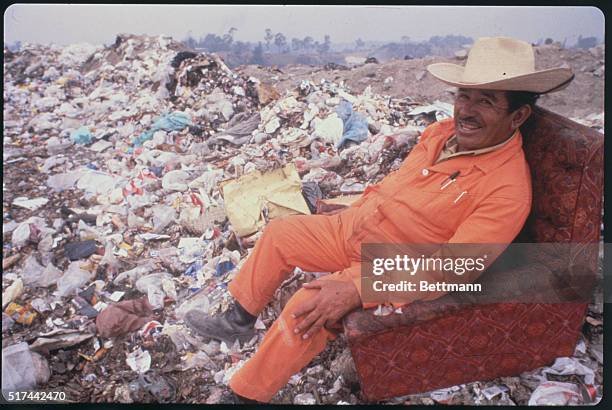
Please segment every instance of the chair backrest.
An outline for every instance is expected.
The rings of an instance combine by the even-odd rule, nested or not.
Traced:
[[[601,230],[603,191],[603,135],[597,131],[539,107],[536,107],[532,116],[521,128],[524,139],[524,149],[530,168],[532,177],[533,201],[532,211],[522,232],[516,242],[598,243]]]

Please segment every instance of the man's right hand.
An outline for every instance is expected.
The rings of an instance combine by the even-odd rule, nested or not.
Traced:
[[[306,339],[317,333],[325,326],[329,326],[335,324],[351,311],[361,306],[361,299],[358,290],[352,282],[333,280],[317,280],[303,285],[304,289],[318,289],[318,293],[314,296],[300,305],[294,312],[292,316],[295,318],[305,317],[295,328],[295,333],[299,334],[303,333],[302,339]]]

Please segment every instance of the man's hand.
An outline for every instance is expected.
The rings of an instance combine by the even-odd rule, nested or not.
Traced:
[[[319,289],[318,293],[310,299],[298,307],[293,313],[294,318],[305,316],[303,320],[295,329],[295,333],[299,334],[303,333],[302,339],[306,339],[313,335],[326,325],[331,325],[337,322],[346,314],[357,307],[361,306],[361,300],[355,285],[351,282],[331,280],[317,280],[303,285],[304,289]]]

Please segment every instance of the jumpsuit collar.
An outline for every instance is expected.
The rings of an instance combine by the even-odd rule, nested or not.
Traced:
[[[459,170],[462,176],[472,173],[475,168],[479,169],[482,173],[486,174],[498,168],[520,152],[522,148],[522,134],[518,129],[509,140],[495,150],[477,155],[461,155],[452,157],[439,163],[435,163],[448,140],[455,135],[455,127],[453,119],[451,118],[441,122],[441,131],[437,138],[428,138],[424,143],[424,147],[427,151],[426,160],[430,170],[435,172],[439,172],[445,174],[451,174]]]

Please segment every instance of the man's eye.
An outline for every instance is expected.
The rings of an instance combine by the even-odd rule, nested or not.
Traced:
[[[479,104],[485,107],[492,107],[493,105],[493,104],[490,100],[486,99],[480,99]]]
[[[457,97],[458,100],[464,101],[468,99],[467,95],[463,94],[459,94]]]

